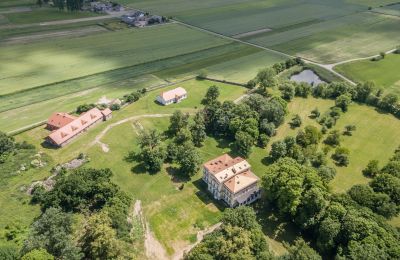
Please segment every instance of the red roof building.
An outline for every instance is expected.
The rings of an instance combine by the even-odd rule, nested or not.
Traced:
[[[73,139],[78,136],[89,128],[100,122],[105,121],[111,117],[111,110],[107,109],[101,111],[97,108],[94,108],[76,118],[74,116],[74,120],[70,121],[62,126],[58,128],[49,135],[46,140],[53,145],[60,147],[62,147],[67,144]],[[68,115],[69,117],[73,117],[69,115],[64,113],[62,114]]]

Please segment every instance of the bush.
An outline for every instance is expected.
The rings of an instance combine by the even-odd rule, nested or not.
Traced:
[[[97,106],[94,105],[96,104],[81,104],[83,105],[79,105],[76,110],[76,113],[80,114],[88,111],[91,109],[92,109]]]
[[[118,104],[112,104],[110,107],[111,110],[113,111],[120,110],[121,106]]]
[[[333,155],[332,154],[332,159],[335,160],[336,164],[339,166],[347,166],[349,163],[349,156],[350,152],[347,148],[341,147],[337,147],[335,151]]]

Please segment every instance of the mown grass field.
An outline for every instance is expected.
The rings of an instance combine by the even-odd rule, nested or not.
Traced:
[[[164,80],[173,81],[195,76],[202,70],[206,70],[212,78],[223,79],[245,83],[256,75],[259,69],[269,66],[276,62],[284,60],[284,57],[252,47],[236,43],[230,43],[174,57],[127,67],[87,76],[82,78],[73,79],[63,82],[26,90],[21,92],[0,96],[0,130],[11,131],[46,119],[54,110],[69,111],[81,103],[93,103],[103,95],[117,97],[136,89],[165,83]],[[9,118],[14,118],[10,123]]]
[[[212,3],[208,1],[195,2],[178,0],[173,1],[155,0],[150,1],[136,0],[127,0],[130,6],[136,6],[142,9],[174,17],[179,20],[211,31],[231,36],[239,35],[245,33],[251,33],[244,40],[287,53],[299,56],[322,63],[333,63],[349,59],[368,56],[391,49],[397,45],[400,39],[398,32],[398,18],[367,11],[369,7],[373,8],[391,3],[391,1],[350,1],[340,0],[336,1],[310,0],[296,1],[292,0],[278,1],[265,1],[255,0],[243,2],[234,1],[213,1],[219,3]],[[258,31],[264,29],[271,29],[268,31]]]
[[[386,55],[385,59],[378,61],[365,60],[347,63],[339,65],[334,68],[336,71],[357,82],[363,82],[370,81],[375,83],[379,87],[385,90],[385,92],[391,93],[400,94],[400,74],[399,70],[400,66],[400,55],[396,54],[389,54],[391,55]]]
[[[173,24],[163,26],[151,27],[140,30],[124,30],[116,32],[102,33],[81,38],[67,39],[59,39],[51,41],[30,44],[29,47],[21,45],[3,47],[0,53],[2,77],[0,81],[0,95],[23,90],[43,85],[102,72],[123,67],[162,59],[226,44],[228,41]]]
[[[6,18],[9,24],[25,24],[38,23],[50,21],[65,20],[75,19],[89,17],[98,16],[98,14],[90,12],[75,12],[61,11],[56,8],[43,7],[41,8],[33,8],[32,11],[26,12],[19,12],[13,13],[3,14]]]
[[[299,27],[276,32],[272,31],[261,35],[257,35],[247,39],[249,41],[255,43],[290,54],[296,55],[323,63],[333,63],[354,58],[366,57],[377,54],[381,51],[386,51],[392,49],[397,46],[400,39],[400,35],[397,33],[399,28],[399,21],[398,19],[378,14],[363,12],[333,19],[325,20]]]
[[[107,144],[110,149],[109,153],[104,153],[99,145],[90,145],[96,136],[109,124],[135,115],[155,113],[171,113],[177,109],[188,112],[192,112],[201,107],[200,102],[208,88],[214,82],[193,80],[180,84],[189,92],[189,98],[180,103],[165,107],[159,105],[153,102],[159,91],[151,91],[141,100],[115,113],[113,119],[94,128],[66,147],[62,149],[55,150],[42,148],[41,144],[48,131],[40,127],[17,136],[17,140],[26,140],[32,143],[41,150],[46,152],[56,163],[64,162],[73,158],[81,152],[89,153],[91,160],[88,166],[97,167],[110,167],[114,172],[114,180],[124,190],[143,202],[146,217],[150,223],[152,230],[165,246],[170,254],[174,253],[174,248],[179,248],[193,240],[197,231],[217,222],[220,211],[208,198],[206,194],[202,192],[197,180],[201,175],[196,175],[192,182],[186,183],[183,192],[177,189],[178,183],[173,183],[165,168],[160,174],[152,175],[138,171],[132,173],[131,169],[134,165],[123,160],[129,151],[137,148],[136,142],[137,134],[132,121],[122,124],[111,129],[101,141]],[[39,212],[37,207],[33,207],[27,204],[28,197],[15,187],[32,182],[31,178],[25,179],[17,175],[13,180],[17,183],[4,191],[4,196],[0,197],[0,203],[8,203],[7,208],[13,208],[13,214],[31,212],[21,220],[25,228]],[[245,88],[225,84],[217,83],[221,91],[221,100],[234,100],[244,94]],[[155,128],[161,131],[165,130],[169,123],[168,117],[159,119],[140,119],[139,122],[147,129]],[[202,150],[202,156],[206,159],[222,154],[224,149],[218,148],[216,142],[210,139]],[[40,179],[49,174],[47,168],[39,172],[30,172],[33,178]],[[0,227],[3,228],[13,220],[9,218],[3,218],[1,213],[0,222]],[[10,201],[8,197],[14,193],[23,199]]]

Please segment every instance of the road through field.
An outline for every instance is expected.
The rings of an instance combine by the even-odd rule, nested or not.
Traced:
[[[245,44],[258,48],[282,55],[289,58],[294,58],[296,57],[273,49],[272,49],[256,44],[244,41],[237,38],[232,37],[228,36],[215,32],[180,21],[176,20],[175,21],[175,22],[188,27],[194,29],[214,35],[220,37],[233,41],[239,42],[240,43]],[[369,57],[359,58],[347,60],[332,64],[322,64],[308,59],[302,58],[305,62],[319,66],[329,71],[333,74],[341,78],[347,82],[353,85],[356,85],[356,83],[343,75],[337,72],[332,68],[338,65],[349,62],[368,59],[379,56],[380,55],[375,55]],[[393,52],[397,49],[393,49],[388,51],[385,53],[388,54]]]

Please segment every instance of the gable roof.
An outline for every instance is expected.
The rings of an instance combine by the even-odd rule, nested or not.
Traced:
[[[58,112],[54,112],[50,117],[47,122],[47,124],[55,127],[60,128],[75,120],[77,118],[73,116],[68,114],[69,113]]]
[[[54,131],[48,136],[55,144],[60,145],[67,141],[73,137],[92,124],[100,119],[103,119],[103,115],[101,111],[97,108],[93,108],[80,116],[74,120],[60,128]]]
[[[230,192],[235,193],[236,193],[249,186],[257,182],[259,179],[256,175],[249,170],[247,170],[234,176],[224,183],[224,185]]]
[[[165,101],[174,99],[174,98],[178,97],[178,98],[187,94],[187,92],[184,88],[180,87],[176,88],[165,92],[162,92],[160,95]]]

